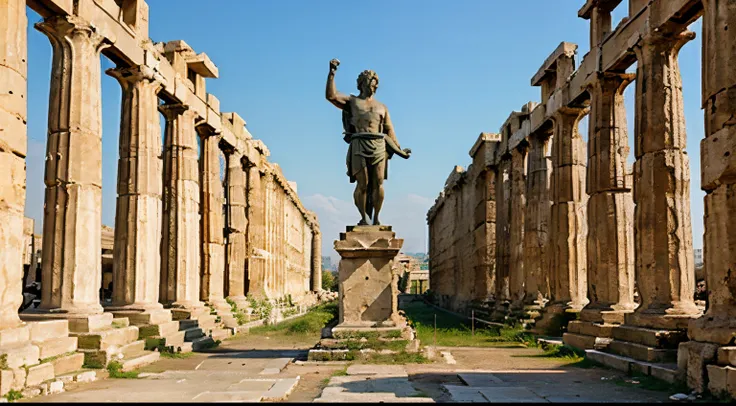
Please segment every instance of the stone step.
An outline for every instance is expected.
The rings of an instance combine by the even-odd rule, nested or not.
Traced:
[[[57,377],[57,379],[62,381],[66,384],[73,382],[78,383],[86,383],[95,381],[97,378],[97,372],[93,370],[76,370]]]
[[[130,321],[127,317],[115,317],[112,322],[112,326],[115,328],[119,328],[131,326]]]
[[[676,363],[651,363],[642,361],[627,357],[617,355],[595,350],[586,350],[586,357],[594,361],[620,371],[628,373],[649,375],[670,383],[675,383],[679,378],[679,374]]]
[[[182,320],[178,321],[179,325],[179,330],[181,331],[188,330],[190,329],[199,327],[199,323],[198,320],[192,320],[186,319],[188,320]]]
[[[182,346],[177,347],[177,351],[183,353],[189,353],[193,351],[193,343],[191,342],[185,342],[180,345]]]
[[[177,320],[196,319],[200,317],[200,316],[209,315],[210,311],[209,307],[201,307],[203,308],[192,309],[194,310],[178,309],[171,309],[172,319]]]
[[[124,358],[121,363],[123,372],[131,371],[138,368],[151,364],[159,360],[161,354],[157,352],[141,350],[142,351],[135,352],[128,354]]]
[[[49,362],[53,365],[54,375],[57,376],[68,374],[72,372],[77,371],[81,369],[84,363],[84,354],[80,353],[71,354],[59,357]]]
[[[103,350],[91,349],[79,349],[80,352],[84,353],[85,357],[84,366],[91,368],[104,368],[112,360],[121,360],[120,353],[123,359],[128,354],[144,351],[145,345],[145,340],[137,340],[120,346],[112,346]]]
[[[570,333],[596,337],[604,337],[608,338],[612,337],[612,330],[618,326],[615,325],[594,323],[585,321],[573,320],[568,323],[567,331]]]
[[[180,321],[171,321],[164,323],[160,324],[156,324],[141,326],[139,328],[139,334],[140,338],[143,338],[153,336],[168,336],[175,333],[179,331],[181,323]]]
[[[3,348],[18,347],[27,344],[30,339],[30,329],[27,325],[22,327],[10,328],[0,330],[0,349]]]
[[[46,320],[44,321],[28,322],[27,325],[29,327],[30,335],[30,339],[34,344],[37,343],[59,338],[67,338],[69,335],[69,322],[66,320]]]
[[[119,347],[119,353],[123,353],[125,357],[129,354],[137,353],[140,352],[145,351],[145,340],[138,340],[123,346]]]
[[[205,316],[201,316],[196,319],[198,322],[198,326],[204,329],[211,329],[216,328],[217,324],[217,316],[213,315],[207,315]]]
[[[114,347],[127,344],[137,340],[139,335],[138,327],[133,326],[114,328],[97,332],[83,333],[72,333],[72,336],[78,337],[78,349],[88,349],[105,350],[110,347]]]
[[[601,350],[606,349],[612,340],[609,338],[592,336],[588,335],[572,333],[563,333],[563,340],[564,344],[583,350],[588,349],[594,349]]]
[[[660,330],[622,325],[617,327],[612,330],[612,337],[617,340],[640,344],[649,347],[660,349],[677,349],[679,343],[688,340],[686,331],[676,330]]]
[[[677,356],[677,350],[661,349],[654,348],[635,343],[620,341],[615,339],[608,344],[607,352],[647,362],[676,362]]]
[[[61,337],[52,339],[35,343],[35,345],[39,347],[39,358],[42,360],[70,352],[76,351],[78,338],[76,337]]]
[[[214,344],[214,340],[210,337],[206,336],[204,336],[191,340],[192,349],[193,351],[197,351],[208,348]]]
[[[45,381],[49,380],[54,379],[54,368],[53,364],[49,363],[44,363],[28,368],[27,371],[25,386],[33,386],[38,385]]]
[[[6,355],[6,361],[9,369],[14,369],[19,368],[24,365],[27,366],[39,364],[40,355],[39,357],[40,351],[38,347],[26,342],[27,343],[18,345],[18,344],[5,347],[0,347],[0,355]]]
[[[185,335],[185,341],[192,341],[201,337],[205,336],[205,335],[204,331],[200,328],[199,327],[195,327],[185,330],[184,329]]]
[[[210,335],[214,341],[220,340],[221,341],[231,336],[233,332],[229,329],[224,329],[220,328],[222,329],[214,329]]]
[[[160,346],[169,347],[177,347],[182,345],[185,341],[185,331],[178,331],[164,337],[160,336],[153,336],[145,338],[146,345],[146,349],[151,350]]]
[[[222,317],[221,315],[222,323],[225,327],[232,328],[236,328],[240,325],[239,324],[237,320],[234,316],[223,315]]]
[[[267,391],[263,395],[262,401],[274,401],[276,402],[286,400],[292,391],[297,387],[300,377],[296,376],[295,378],[280,379]]]

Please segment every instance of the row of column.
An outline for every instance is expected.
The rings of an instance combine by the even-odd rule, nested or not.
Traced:
[[[228,156],[228,225],[223,222],[224,191],[220,177],[220,134],[205,125],[195,126],[196,113],[185,104],[159,104],[158,94],[165,80],[146,65],[107,70],[121,84],[122,94],[113,274],[115,286],[111,310],[153,311],[166,305],[188,309],[202,308],[204,300],[212,304],[223,303],[226,294],[235,299],[244,299],[248,264],[248,219],[258,208],[247,205],[260,176],[256,167],[243,168],[242,154],[233,150]],[[41,312],[87,315],[103,313],[98,294],[101,277],[100,249],[102,164],[101,135],[101,82],[100,53],[110,44],[92,25],[74,16],[53,16],[35,26],[50,38],[53,50],[45,176]],[[23,214],[25,194],[25,115],[26,57],[25,2],[21,0],[2,0],[3,14],[9,13],[8,21],[20,22],[17,26],[2,26],[3,43],[0,49],[4,62],[0,72],[17,86],[16,97],[2,99],[3,125],[9,113],[17,116],[19,123],[2,132],[0,162],[11,170],[5,171],[0,206],[0,246],[6,247],[0,263],[0,328],[17,326],[22,268]],[[162,161],[159,110],[166,119]],[[321,252],[318,238],[312,252]],[[201,160],[198,155],[198,137],[202,148]],[[228,232],[226,261],[225,227]]]
[[[584,320],[632,324],[640,327],[669,329],[686,327],[688,321],[700,313],[694,301],[694,275],[690,213],[689,170],[682,99],[682,87],[677,60],[678,50],[695,35],[686,31],[678,35],[653,34],[646,36],[635,49],[638,61],[637,75],[601,73],[589,89],[591,101],[588,154],[586,167],[585,144],[577,130],[579,121],[587,111],[582,108],[562,108],[554,113],[551,190],[546,182],[548,157],[543,153],[548,134],[531,134],[528,145],[523,142],[510,150],[510,216],[505,216],[510,226],[509,284],[511,302],[531,304],[545,294],[544,287],[549,280],[549,296],[552,303],[573,311],[584,309],[582,316]],[[632,175],[627,170],[628,142],[623,90],[636,77],[636,159]],[[545,277],[539,258],[550,258],[549,275]],[[632,315],[635,308],[634,289],[635,279],[641,299],[640,305]],[[550,214],[549,238],[545,238],[547,209]]]

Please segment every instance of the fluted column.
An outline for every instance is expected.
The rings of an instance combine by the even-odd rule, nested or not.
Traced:
[[[201,208],[201,225],[202,251],[200,299],[211,304],[226,305],[224,297],[225,252],[223,207],[224,203],[224,194],[222,182],[220,175],[220,152],[219,143],[222,137],[220,133],[214,132],[205,126],[201,126],[196,129],[200,135],[202,150],[200,162]]]
[[[689,318],[698,315],[700,311],[695,305],[693,296],[695,287],[690,210],[690,175],[689,160],[685,150],[686,136],[682,98],[682,86],[677,57],[680,48],[693,37],[694,33],[688,31],[676,36],[653,34],[645,37],[635,49],[637,57],[636,106],[634,184],[635,220],[635,263],[636,277],[642,303],[633,314],[627,315],[627,322],[642,327],[669,328],[685,328]]]
[[[510,202],[511,206],[509,223],[510,237],[509,281],[512,306],[520,308],[525,295],[524,246],[524,234],[526,194],[527,145],[519,145],[511,151],[511,191]]]
[[[0,247],[4,247],[0,258],[0,330],[17,327],[21,324],[18,314],[18,309],[23,301],[22,290],[24,235],[23,230],[26,174],[25,165],[27,138],[27,99],[24,98],[27,93],[27,21],[25,0],[0,0],[0,62],[0,76],[8,90],[4,89],[0,102],[0,145],[0,190]]]
[[[585,144],[578,130],[579,121],[586,113],[585,109],[562,108],[553,115],[554,125],[554,133],[552,157],[552,163],[554,167],[552,178],[552,187],[551,228],[552,238],[550,294],[552,303],[574,311],[580,311],[587,302],[587,286],[585,241],[587,236],[586,211],[584,189],[586,163],[585,158]]]
[[[228,186],[228,202],[227,206],[228,214],[228,281],[228,297],[240,306],[245,306],[247,303],[245,295],[246,277],[246,262],[248,257],[247,230],[248,225],[246,192],[247,188],[247,172],[244,171],[241,152],[234,150],[227,156]]]
[[[626,114],[623,93],[625,88],[636,76],[631,74],[601,74],[590,88],[591,108],[589,123],[588,161],[586,186],[589,197],[587,205],[588,225],[587,256],[588,294],[590,302],[581,313],[581,319],[593,322],[602,322],[619,324],[624,322],[624,314],[635,310],[634,293],[634,246],[633,217],[634,207],[631,180],[628,176],[627,160],[629,153]]]
[[[248,223],[247,233],[248,251],[248,292],[258,296],[265,290],[264,286],[266,274],[265,235],[266,237],[265,224],[265,183],[262,178],[260,169],[256,166],[251,166],[248,170],[248,182],[247,197],[248,205],[247,209]]]
[[[321,233],[320,228],[313,228],[313,233],[311,251],[311,290],[314,292],[318,292],[322,290],[322,257],[321,259],[322,247]]]
[[[736,115],[736,72],[733,68],[736,64],[736,53],[732,52],[736,44],[736,6],[732,1],[718,0],[704,0],[703,31],[703,54],[702,95],[705,117],[705,138],[701,142],[701,186],[705,193],[705,213],[704,260],[708,293],[706,314],[702,317],[690,322],[688,332],[690,339],[700,341],[729,345],[736,331],[736,245],[736,148],[736,127],[733,119]],[[733,393],[736,389],[729,387]]]
[[[42,295],[40,309],[62,311],[68,314],[94,314],[103,312],[98,298],[101,280],[101,187],[102,179],[101,158],[101,82],[100,51],[108,46],[95,28],[79,18],[53,16],[36,25],[52,42],[53,54],[49,104],[48,137],[45,171],[45,191],[43,228]]]
[[[161,89],[163,78],[145,65],[140,67],[111,69],[106,72],[118,80],[122,89],[117,190],[118,194],[116,208],[113,262],[113,307],[139,310],[158,309],[163,308],[159,302],[160,260],[159,249],[161,241],[162,185],[161,135],[157,93]]]
[[[549,295],[550,244],[548,228],[550,224],[551,203],[550,186],[552,171],[552,165],[549,145],[552,141],[549,133],[530,135],[530,143],[526,189],[527,203],[525,209],[524,228],[524,263],[526,292],[525,303],[530,305],[543,303],[544,297]]]
[[[164,180],[162,262],[160,298],[161,302],[176,308],[192,309],[202,307],[203,303],[199,301],[200,291],[200,251],[199,214],[200,194],[198,168],[197,135],[194,126],[195,113],[184,104],[167,104],[159,108],[166,118],[164,157]]]

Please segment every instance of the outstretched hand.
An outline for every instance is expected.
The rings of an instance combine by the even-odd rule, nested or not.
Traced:
[[[403,158],[408,159],[409,159],[412,152],[410,148],[404,148],[403,151],[404,152],[406,156]]]
[[[330,61],[330,72],[335,72],[337,69],[340,63],[340,61],[339,60],[335,58]]]

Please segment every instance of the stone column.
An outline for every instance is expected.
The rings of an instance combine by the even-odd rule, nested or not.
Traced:
[[[100,314],[103,310],[98,300],[101,280],[101,186],[102,180],[101,157],[101,82],[100,51],[108,46],[95,28],[79,18],[53,16],[36,25],[51,41],[53,50],[48,127],[48,139],[45,170],[45,192],[43,230],[42,293],[40,311],[61,311],[67,314]]]
[[[228,297],[240,307],[247,306],[245,287],[246,281],[245,269],[248,256],[248,247],[246,235],[248,226],[246,192],[248,185],[242,162],[243,156],[242,152],[234,150],[227,156],[228,186],[228,203],[227,207],[228,213],[228,271]]]
[[[311,250],[312,254],[311,263],[311,268],[312,272],[311,277],[311,287],[313,292],[318,292],[322,290],[322,258],[321,260],[322,247],[321,232],[319,228],[315,227],[313,229],[313,234]]]
[[[199,301],[200,291],[200,265],[199,202],[200,195],[199,186],[197,142],[197,134],[194,127],[195,113],[184,104],[167,104],[159,108],[166,118],[164,158],[163,238],[162,245],[162,259],[160,299],[162,303],[187,310],[192,310],[203,307],[203,303]]]
[[[498,164],[498,174],[497,179],[501,180],[496,183],[496,200],[497,204],[496,217],[496,235],[497,239],[496,256],[496,301],[498,310],[502,311],[501,305],[509,300],[510,296],[509,287],[509,239],[510,197],[510,160],[505,158]]]
[[[509,229],[510,239],[509,272],[509,286],[512,304],[513,308],[521,308],[525,296],[524,245],[524,230],[526,198],[526,188],[527,150],[528,146],[524,143],[511,150],[511,185]]]
[[[581,320],[618,324],[624,323],[624,314],[632,311],[637,307],[634,298],[634,247],[633,218],[634,206],[627,161],[629,153],[626,114],[623,94],[625,87],[635,78],[634,74],[601,74],[589,90],[592,97],[589,130],[588,164],[586,185],[589,197],[587,205],[588,215],[587,270],[589,303],[581,313]]]
[[[705,219],[704,260],[708,293],[707,308],[705,316],[690,322],[688,332],[691,340],[729,345],[736,330],[736,235],[736,155],[736,128],[733,124],[733,118],[736,114],[736,72],[733,68],[735,55],[733,50],[736,45],[736,8],[732,2],[721,0],[704,0],[703,33],[703,75],[702,96],[705,115],[705,138],[701,142],[701,172],[702,188],[707,194],[705,198]],[[736,394],[736,389],[729,386],[732,396]]]
[[[0,0],[0,62],[0,75],[4,83],[3,95],[0,99],[0,143],[0,187],[0,247],[3,247],[3,253],[0,257],[0,330],[17,327],[22,324],[17,313],[22,301],[22,291],[24,236],[23,230],[26,180],[25,162],[27,139],[27,102],[25,98],[27,91],[27,21],[25,0]],[[31,268],[35,273],[35,264],[31,263]]]
[[[202,150],[200,162],[201,208],[201,226],[202,250],[200,299],[212,305],[227,307],[224,297],[225,252],[224,239],[224,223],[223,214],[224,192],[220,172],[220,152],[219,143],[222,137],[220,133],[215,133],[204,125],[197,128],[200,135]]]
[[[162,184],[161,135],[157,93],[161,89],[163,79],[147,66],[111,69],[106,72],[118,80],[122,88],[117,193],[113,263],[113,309],[146,311],[163,308],[159,301],[161,224],[162,204]]]
[[[687,31],[677,36],[654,34],[645,37],[635,49],[638,61],[636,88],[636,106],[634,184],[635,220],[635,269],[641,304],[633,314],[627,315],[627,324],[653,328],[686,328],[688,320],[700,313],[694,302],[694,272],[690,210],[690,177],[689,160],[686,153],[686,135],[682,99],[682,86],[677,57],[680,48],[693,37],[694,33]]]
[[[552,164],[549,145],[551,141],[549,133],[530,135],[530,145],[526,189],[527,203],[524,216],[524,262],[526,291],[525,304],[530,305],[541,305],[549,294],[550,245],[548,231],[551,209],[550,183],[552,172]]]
[[[563,107],[554,114],[554,133],[552,157],[552,163],[554,167],[552,178],[551,236],[552,242],[551,262],[550,295],[552,304],[574,312],[580,311],[587,303],[587,286],[585,241],[587,237],[586,212],[584,188],[586,175],[585,144],[578,130],[579,121],[586,113],[585,109],[569,108]]]
[[[264,287],[266,270],[266,260],[264,252],[265,248],[265,191],[260,169],[255,165],[248,168],[248,182],[247,197],[248,205],[247,209],[248,223],[247,233],[248,257],[248,294],[260,295],[264,291]]]

